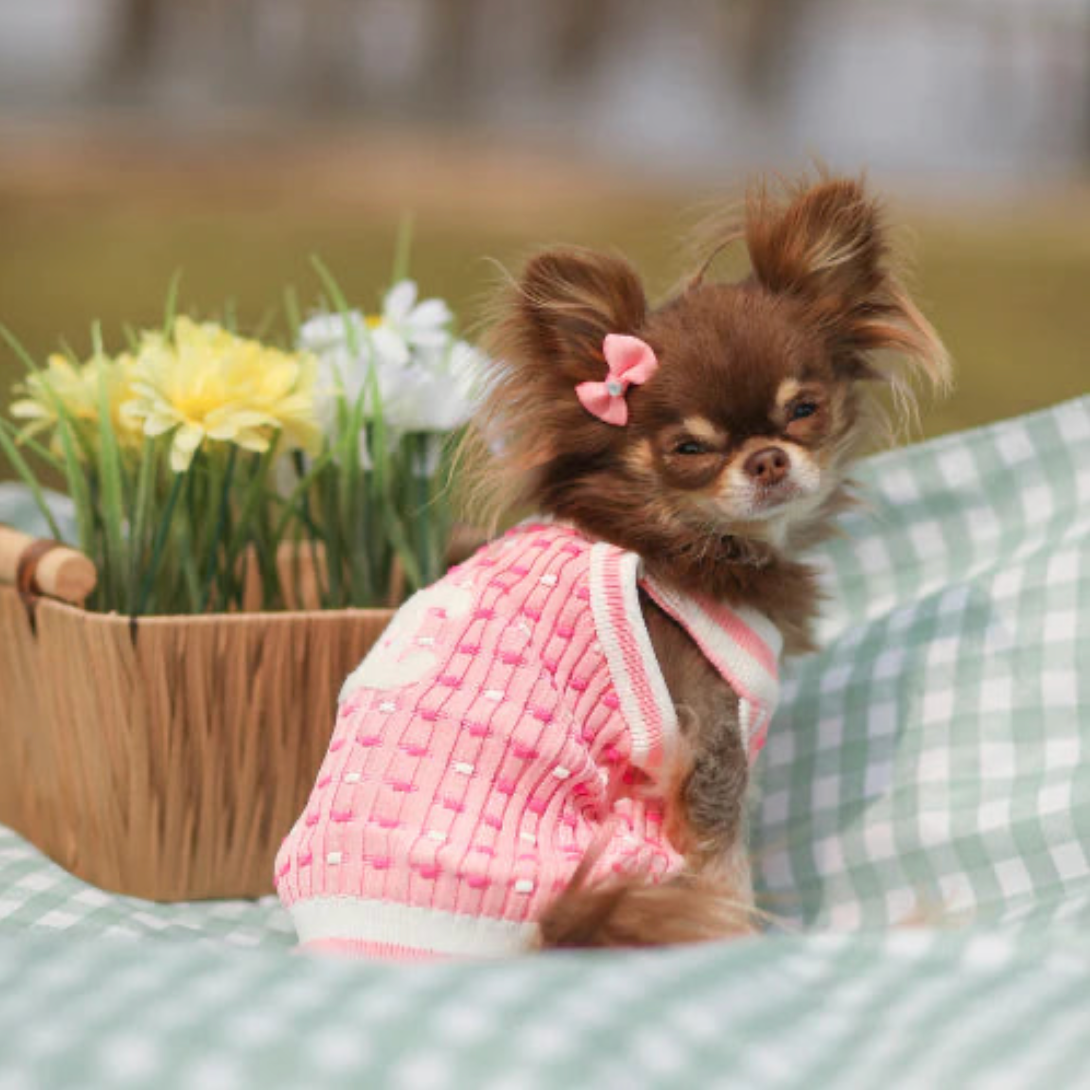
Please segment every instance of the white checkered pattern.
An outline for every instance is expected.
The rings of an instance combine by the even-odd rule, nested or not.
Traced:
[[[12,834],[0,830],[0,1088],[26,1090],[77,1085],[204,1087],[373,1086],[526,1090],[554,1087],[1061,1087],[1090,1085],[1090,482],[1089,397],[1031,417],[874,458],[860,475],[872,504],[844,519],[852,537],[829,546],[819,559],[837,603],[825,619],[826,651],[790,666],[762,765],[765,784],[755,823],[755,857],[762,904],[784,924],[761,940],[645,954],[525,958],[504,963],[413,966],[338,964],[286,956],[291,928],[275,900],[160,906],[103,893],[69,877]]]

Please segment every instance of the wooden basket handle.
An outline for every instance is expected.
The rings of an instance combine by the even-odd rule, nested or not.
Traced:
[[[44,595],[81,607],[97,583],[97,573],[93,562],[81,552],[49,539],[37,539],[6,526],[0,524],[0,584],[12,584],[25,597]]]

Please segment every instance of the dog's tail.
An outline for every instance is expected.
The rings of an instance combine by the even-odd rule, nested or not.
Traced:
[[[756,914],[748,898],[740,897],[725,881],[684,873],[657,883],[646,875],[637,873],[596,882],[590,878],[595,859],[589,855],[582,862],[568,886],[546,910],[539,922],[540,944],[543,949],[611,947],[644,947],[719,940],[756,934],[757,928]]]

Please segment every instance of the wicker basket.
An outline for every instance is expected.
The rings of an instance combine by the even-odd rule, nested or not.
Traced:
[[[0,585],[0,819],[80,878],[116,892],[162,901],[262,895],[271,892],[274,854],[305,802],[329,740],[340,683],[373,644],[393,614],[387,609],[130,618],[92,613],[72,605]]]

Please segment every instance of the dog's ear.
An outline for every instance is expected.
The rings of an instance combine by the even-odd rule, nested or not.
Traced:
[[[487,377],[467,451],[484,468],[473,476],[479,483],[470,502],[486,520],[504,508],[545,507],[541,490],[546,469],[564,459],[571,477],[608,455],[611,446],[623,440],[625,429],[604,425],[582,406],[575,387],[584,382],[605,380],[607,372],[603,347],[608,333],[636,334],[646,319],[647,305],[640,279],[624,260],[572,247],[543,251],[528,262],[521,277],[496,298],[486,339]]]
[[[641,282],[630,264],[619,258],[572,247],[541,252],[529,261],[520,280],[504,323],[509,346],[519,349],[508,364],[529,366],[572,389],[577,381],[603,377],[603,341],[608,333],[636,333],[646,317],[647,305]]]
[[[867,196],[861,183],[851,179],[826,179],[812,185],[796,185],[780,196],[764,184],[752,188],[747,199],[745,237],[755,277],[771,291],[792,293],[811,299],[842,297],[846,299],[868,295],[880,286],[886,247],[885,233],[877,203]]]
[[[878,202],[868,194],[860,180],[825,177],[815,184],[799,183],[776,195],[764,184],[750,191],[743,230],[755,280],[770,291],[795,296],[804,302],[809,315],[827,337],[837,363],[859,377],[883,377],[895,379],[896,372],[881,363],[881,353],[891,352],[940,387],[949,380],[949,358],[935,331],[910,298],[892,266],[889,237]]]

